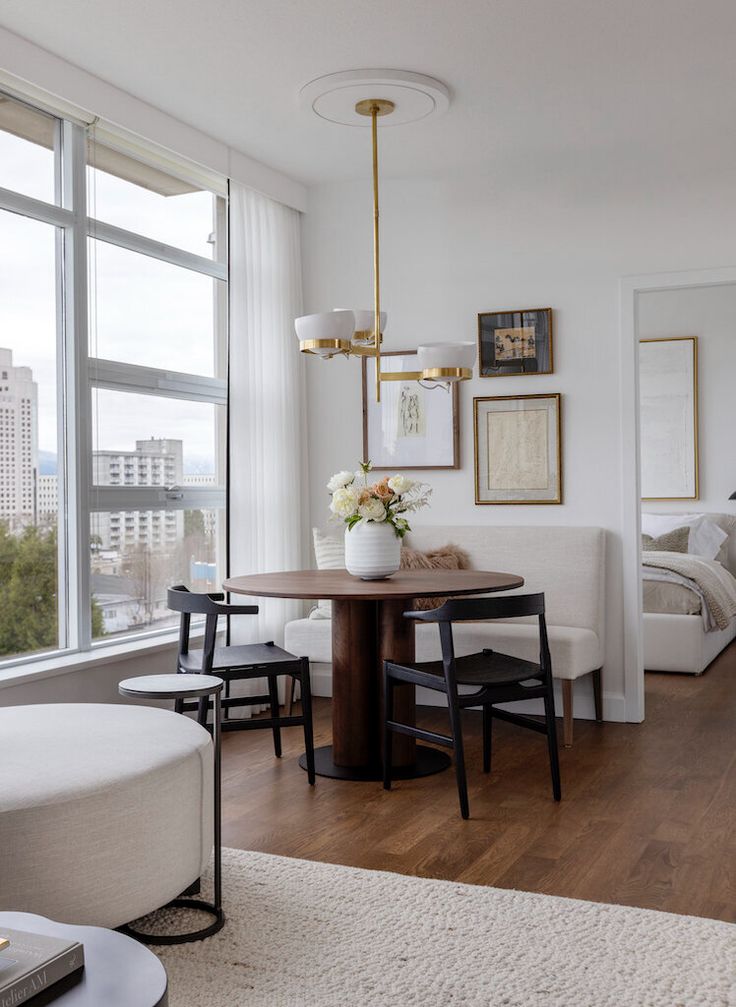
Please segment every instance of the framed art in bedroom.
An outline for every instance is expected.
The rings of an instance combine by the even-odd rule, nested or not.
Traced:
[[[538,374],[548,374],[553,372],[553,353],[552,308],[479,313],[478,318],[479,371],[481,377],[489,377]]]
[[[643,339],[639,344],[640,443],[641,453],[641,495],[643,500],[694,500],[699,498],[698,401],[698,341],[696,336]]]
[[[363,357],[362,367],[363,457],[371,460],[374,469],[459,469],[459,387],[454,382],[448,390],[441,388],[426,388],[415,381],[391,381],[381,385],[381,401],[377,403],[372,391],[375,379],[375,360]],[[411,371],[416,369],[416,351],[400,351],[382,354],[382,358],[390,357],[392,371]]]
[[[475,504],[562,504],[562,453],[561,394],[520,395],[474,398]]]

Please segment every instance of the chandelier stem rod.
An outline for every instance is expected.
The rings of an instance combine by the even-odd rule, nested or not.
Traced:
[[[378,115],[380,110],[378,105],[374,104],[371,109],[372,145],[373,197],[373,232],[374,254],[374,338],[376,381],[376,401],[380,402],[381,393],[380,324],[380,273],[379,250],[379,194],[378,171]]]

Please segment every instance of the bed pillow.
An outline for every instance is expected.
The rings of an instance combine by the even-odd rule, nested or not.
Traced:
[[[642,513],[641,518],[642,533],[656,538],[661,535],[685,526],[689,527],[698,520],[702,519],[705,515],[701,512],[688,514],[662,514]]]
[[[690,528],[688,553],[712,560],[716,559],[728,538],[728,532],[724,531],[709,515],[701,513],[689,514],[642,514],[642,533],[656,538],[685,526]]]
[[[663,534],[656,538],[646,534],[642,534],[642,548],[646,551],[659,551],[683,553],[688,553],[689,541],[691,530],[688,526],[684,526]]]

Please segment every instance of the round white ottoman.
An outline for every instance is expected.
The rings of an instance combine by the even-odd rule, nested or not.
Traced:
[[[115,927],[163,906],[200,877],[212,851],[212,805],[213,753],[210,735],[196,722],[167,710],[140,706],[84,704],[53,704],[0,708],[0,909],[36,913],[60,922]]]

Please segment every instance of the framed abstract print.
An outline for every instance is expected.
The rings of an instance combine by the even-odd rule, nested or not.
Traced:
[[[480,377],[489,377],[534,374],[547,374],[553,372],[552,308],[498,312],[486,312],[478,315],[479,371]]]
[[[558,393],[523,396],[478,397],[474,399],[475,470],[475,504],[562,504],[562,458],[561,397]]]
[[[641,458],[641,492],[643,500],[695,500],[699,495],[698,410],[698,337],[672,337],[640,340],[639,350],[640,436]]]
[[[459,467],[459,440],[458,383],[453,383],[448,391],[443,388],[424,388],[415,380],[383,382],[381,386],[381,401],[377,403],[373,391],[375,380],[375,361],[367,356],[362,359],[363,457],[371,460],[374,469],[454,469]],[[416,371],[415,350],[382,354],[382,358],[391,357],[391,371]]]

